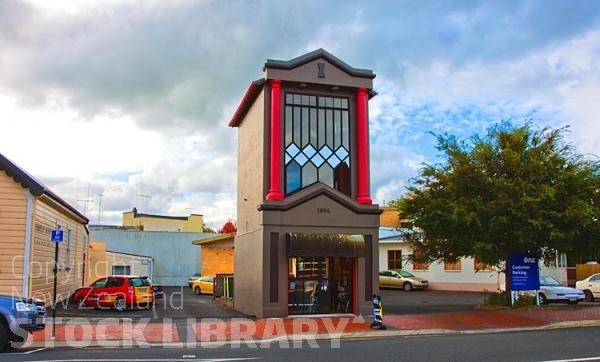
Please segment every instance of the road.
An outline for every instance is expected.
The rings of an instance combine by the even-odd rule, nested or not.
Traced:
[[[597,343],[600,339],[600,328],[579,328],[539,331],[500,333],[463,334],[385,338],[362,340],[342,340],[340,344],[328,340],[301,344],[296,347],[290,342],[285,341],[262,345],[258,345],[253,348],[243,345],[238,349],[228,345],[217,348],[203,348],[199,344],[193,348],[164,348],[160,347],[146,348],[107,349],[97,348],[80,349],[64,348],[16,351],[0,355],[0,361],[97,361],[101,360],[122,361],[138,360],[151,361],[179,361],[184,360],[195,361],[218,360],[237,361],[249,360],[272,361],[363,361],[459,361],[463,362],[526,361],[584,360],[589,361],[600,361],[600,351]]]

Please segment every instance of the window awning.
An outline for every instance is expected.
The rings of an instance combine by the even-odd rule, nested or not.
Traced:
[[[286,248],[287,256],[327,256],[350,257],[365,257],[365,244],[363,235],[330,234],[286,233]]]

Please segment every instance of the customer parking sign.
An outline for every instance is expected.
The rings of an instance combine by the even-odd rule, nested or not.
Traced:
[[[538,257],[532,254],[513,254],[510,258],[510,275],[511,291],[539,290],[539,280]]]

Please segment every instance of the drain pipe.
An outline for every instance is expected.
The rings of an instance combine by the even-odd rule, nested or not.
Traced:
[[[24,242],[24,254],[22,284],[22,296],[29,297],[29,285],[30,265],[31,251],[32,235],[33,213],[33,196],[29,190],[26,193],[27,202],[26,211],[25,239]]]

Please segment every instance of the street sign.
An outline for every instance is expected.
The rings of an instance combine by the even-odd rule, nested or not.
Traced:
[[[510,273],[511,291],[525,291],[538,290],[540,289],[539,282],[539,278],[538,257],[532,254],[514,254],[510,256]]]
[[[52,230],[51,233],[51,241],[56,243],[64,241],[63,240],[63,231],[61,230]]]

